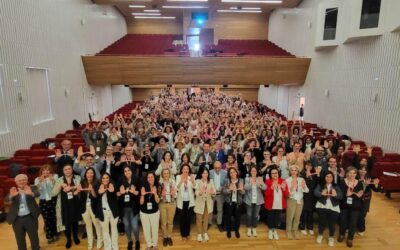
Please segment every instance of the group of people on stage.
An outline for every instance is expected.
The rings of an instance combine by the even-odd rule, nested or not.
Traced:
[[[348,150],[349,144],[348,138],[339,136],[332,131],[318,138],[295,122],[290,128],[286,119],[263,105],[249,103],[238,98],[204,92],[197,96],[164,94],[136,106],[129,115],[115,114],[113,121],[105,120],[95,125],[87,125],[82,134],[89,149],[86,153],[81,147],[74,152],[71,141],[65,139],[55,153],[55,167],[48,165],[42,166],[33,186],[29,185],[27,176],[21,174],[16,177],[16,186],[10,190],[12,206],[7,220],[12,223],[19,249],[26,249],[25,234],[30,236],[32,249],[40,249],[37,231],[39,214],[43,215],[46,237],[49,244],[59,240],[59,232],[65,231],[66,248],[79,244],[78,227],[80,222],[84,221],[88,242],[88,249],[118,249],[119,225],[123,225],[123,231],[128,241],[128,249],[140,249],[139,220],[147,249],[157,249],[160,225],[163,246],[173,246],[172,234],[175,216],[179,216],[179,229],[182,239],[188,240],[191,233],[191,225],[195,216],[197,241],[206,243],[211,237],[208,231],[215,213],[218,230],[226,233],[227,238],[240,237],[241,215],[245,212],[248,237],[257,237],[257,226],[260,219],[267,222],[269,240],[279,240],[278,229],[286,228],[286,238],[297,240],[307,235],[314,235],[314,213],[318,214],[316,240],[321,245],[325,228],[329,229],[328,246],[334,246],[335,225],[339,224],[338,242],[343,242],[347,231],[347,246],[352,247],[355,232],[362,236],[365,231],[365,219],[370,205],[371,191],[378,188],[379,180],[370,178],[373,161],[371,149],[367,150],[369,158],[358,158],[359,147],[352,148],[356,155],[351,166],[342,166],[343,153]],[[39,206],[35,202],[34,197],[39,197]],[[285,211],[286,221],[282,216]]]

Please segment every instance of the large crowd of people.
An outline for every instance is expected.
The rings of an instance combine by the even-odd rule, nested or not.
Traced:
[[[118,242],[119,234],[123,231],[128,241],[128,249],[140,249],[139,235],[142,228],[147,249],[157,249],[159,244],[173,246],[172,230],[177,226],[183,240],[190,240],[192,222],[196,220],[196,241],[206,242],[214,236],[208,233],[209,226],[215,223],[221,233],[225,233],[227,238],[240,238],[245,231],[246,237],[266,237],[272,241],[283,237],[289,240],[298,240],[306,235],[315,236],[317,245],[324,241],[324,230],[328,227],[329,235],[326,242],[330,246],[334,246],[335,226],[339,224],[338,242],[346,241],[347,247],[352,247],[355,234],[363,235],[366,229],[365,221],[370,205],[372,190],[376,190],[379,180],[370,177],[373,160],[370,147],[368,159],[356,157],[351,167],[342,167],[343,153],[348,150],[349,142],[332,130],[317,138],[303,127],[304,121],[297,121],[289,124],[286,119],[262,105],[246,102],[237,97],[230,97],[203,91],[200,95],[174,95],[167,93],[153,98],[135,107],[129,115],[116,114],[112,120],[104,120],[95,125],[87,125],[82,134],[89,150],[79,148],[75,153],[69,140],[64,140],[55,155],[55,167],[43,165],[33,186],[28,185],[27,176],[21,174],[16,177],[16,187],[10,190],[12,205],[8,220],[13,226],[19,249],[26,249],[25,234],[30,236],[32,249],[39,249],[37,217],[43,215],[45,235],[49,244],[58,241],[60,231],[65,233],[67,249],[80,243],[78,225],[84,221],[88,248],[119,249]],[[268,225],[268,234],[263,236],[256,233],[260,220]],[[245,217],[247,231],[240,230],[242,213]],[[179,216],[179,226],[174,224],[174,216]],[[161,226],[162,243],[158,242]],[[39,206],[32,198],[39,197]],[[280,233],[279,229],[286,229],[286,234]],[[353,150],[358,153],[359,147],[355,146]]]

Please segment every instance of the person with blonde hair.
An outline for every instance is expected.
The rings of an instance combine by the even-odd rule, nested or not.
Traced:
[[[44,220],[45,228],[44,226],[46,237],[48,243],[52,243],[58,240],[57,228],[56,209],[57,197],[52,197],[52,190],[59,175],[54,174],[53,168],[47,164],[42,166],[39,170],[38,177],[35,179],[34,184],[38,189],[40,195],[39,198],[39,207]]]
[[[176,196],[175,181],[173,176],[171,176],[171,170],[168,168],[162,170],[160,179],[159,183],[161,191],[159,207],[160,211],[161,224],[163,235],[163,246],[168,246],[166,245],[172,246],[173,244],[172,240],[173,222],[176,210]]]

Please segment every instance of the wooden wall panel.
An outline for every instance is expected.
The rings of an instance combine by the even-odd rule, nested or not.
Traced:
[[[311,59],[305,58],[283,58],[261,57],[199,57],[195,58],[189,57],[152,57],[106,56],[83,56],[82,58],[88,82],[92,84],[192,84],[290,84],[303,84],[305,80]]]
[[[159,88],[149,88],[145,89],[139,88],[131,88],[132,98],[133,101],[145,101],[149,99],[151,95],[159,95],[161,91],[161,89]]]
[[[128,34],[183,34],[183,28],[182,19],[166,20],[154,20],[146,19],[140,20],[136,19],[132,21],[130,21],[127,25],[127,30]]]
[[[230,96],[239,96],[248,101],[258,101],[258,89],[245,89],[227,88],[220,88],[220,93],[223,93]]]

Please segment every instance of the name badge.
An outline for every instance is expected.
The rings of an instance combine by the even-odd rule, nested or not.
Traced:
[[[68,192],[67,195],[68,200],[69,199],[73,199],[73,193],[72,192]]]
[[[347,204],[352,205],[353,201],[353,198],[352,197],[348,197],[346,201]]]
[[[19,212],[24,213],[22,212],[26,212],[26,207],[24,203],[21,203],[19,206]]]
[[[171,202],[171,195],[170,194],[166,194],[165,198],[166,200],[166,202]]]
[[[232,202],[237,202],[237,191],[233,191],[232,196]]]
[[[100,151],[100,147],[96,147],[96,152],[99,152]]]
[[[46,192],[45,196],[45,200],[48,201],[52,200],[51,199],[50,195]]]
[[[144,166],[144,167],[147,171],[149,168],[149,164],[146,163]]]
[[[91,201],[89,197],[87,197],[86,204],[87,207],[90,207],[91,205]]]
[[[206,164],[205,166],[208,170],[209,168],[209,164]]]
[[[148,202],[147,205],[147,210],[152,210],[153,207],[151,202]]]
[[[124,197],[124,202],[129,202],[130,200],[130,195],[129,194],[125,194]]]

